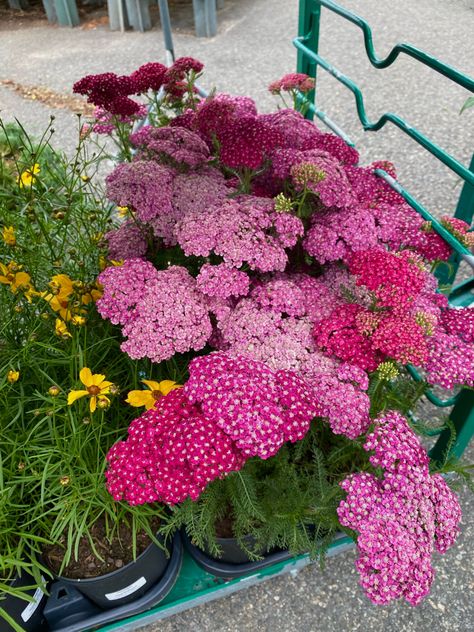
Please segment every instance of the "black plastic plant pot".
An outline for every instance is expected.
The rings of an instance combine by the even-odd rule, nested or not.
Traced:
[[[241,548],[236,538],[221,538],[217,537],[216,540],[217,544],[222,552],[218,558],[215,557],[210,554],[209,550],[205,550],[206,555],[221,562],[235,564],[249,563],[251,561],[246,551]],[[255,544],[255,537],[248,535],[243,538],[244,544],[252,550]]]
[[[35,586],[35,579],[28,573],[23,571],[20,577],[18,574],[11,582],[11,587],[17,589],[23,589],[28,586],[31,587],[23,592],[33,598],[33,601],[27,601],[19,597],[12,595],[7,595],[4,599],[0,601],[0,607],[26,632],[41,632],[45,629],[45,621],[43,613],[47,598],[46,592],[47,586],[47,582],[45,579],[43,588]],[[11,626],[4,621],[0,615],[0,630],[12,630]]]
[[[60,578],[63,583],[74,587],[102,609],[115,608],[119,606],[136,600],[149,590],[151,586],[155,584],[164,573],[169,562],[170,546],[164,549],[152,542],[135,560],[119,569],[98,577],[82,579],[72,579],[61,576]]]
[[[245,553],[233,538],[217,539],[221,545],[222,540],[234,540],[235,544],[242,555],[246,561],[241,562],[235,561],[233,562],[225,561],[223,557],[216,559],[210,556],[206,552],[192,544],[186,533],[182,532],[182,537],[185,544],[186,548],[194,560],[206,571],[218,577],[226,579],[234,579],[250,573],[258,571],[273,565],[273,564],[291,559],[292,555],[286,550],[273,551],[265,554],[264,559],[257,561],[249,561]],[[227,561],[232,556],[233,546],[229,544],[228,552],[230,557],[226,555]],[[239,559],[239,555],[235,552],[234,559]]]
[[[93,630],[114,622],[132,617],[153,608],[162,601],[169,594],[176,582],[181,568],[183,556],[183,549],[180,534],[176,533],[170,545],[171,555],[162,577],[142,595],[131,602],[120,605],[115,602],[114,608],[101,609],[81,592],[71,583],[66,583],[61,579],[52,584],[49,598],[44,611],[48,626],[48,632],[83,632]]]

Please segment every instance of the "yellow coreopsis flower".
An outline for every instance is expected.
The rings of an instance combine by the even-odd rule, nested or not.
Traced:
[[[12,384],[18,381],[18,380],[20,376],[20,372],[16,370],[9,370],[7,374],[7,381]]]
[[[15,246],[16,244],[15,230],[13,226],[8,227],[4,226],[2,230],[2,237],[5,244],[11,246]]]
[[[71,333],[68,331],[66,323],[62,320],[58,318],[55,322],[55,334],[64,339],[71,337],[72,337]]]
[[[12,292],[16,293],[18,289],[22,288],[27,290],[32,289],[30,284],[31,278],[29,274],[21,270],[21,266],[12,261],[7,266],[1,263],[0,264],[0,283],[9,285]]]
[[[25,170],[19,175],[17,179],[17,183],[19,184],[20,188],[29,187],[35,182],[36,178],[35,176],[40,172],[40,166],[37,162],[30,168]]]
[[[126,402],[135,407],[145,406],[147,410],[154,408],[156,401],[173,390],[180,388],[182,386],[171,380],[164,380],[160,382],[149,380],[141,380],[150,390],[134,390],[129,392]]]
[[[105,380],[105,375],[99,374],[92,374],[91,370],[87,367],[84,367],[79,374],[80,380],[86,388],[85,390],[73,390],[68,393],[68,405],[72,405],[77,399],[87,396],[90,398],[90,410],[92,414],[96,410],[98,399],[102,402],[110,403],[109,398],[105,396],[110,392],[110,388],[113,383]]]
[[[129,213],[129,207],[127,206],[117,206],[118,215],[121,217],[126,217]]]
[[[72,324],[76,326],[82,326],[86,324],[86,319],[84,316],[74,315],[73,315],[71,319]]]

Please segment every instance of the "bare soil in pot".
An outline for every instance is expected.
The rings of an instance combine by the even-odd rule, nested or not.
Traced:
[[[91,529],[91,535],[97,551],[103,559],[98,559],[95,554],[87,537],[83,536],[80,541],[77,559],[72,559],[66,567],[62,570],[61,575],[71,579],[82,579],[98,577],[105,575],[123,567],[134,560],[133,549],[133,536],[131,527],[125,524],[120,525],[110,543],[106,536],[105,521],[99,518]],[[44,548],[43,557],[47,565],[58,575],[63,561],[65,548],[63,544],[60,543]],[[136,535],[136,558],[152,543],[147,533],[141,532]],[[161,520],[157,518],[151,522],[152,531],[156,534]]]

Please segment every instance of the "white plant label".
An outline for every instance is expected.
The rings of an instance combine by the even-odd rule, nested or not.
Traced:
[[[146,584],[147,580],[143,576],[134,582],[128,586],[117,591],[110,593],[106,593],[105,596],[107,600],[112,601],[120,599],[129,595],[133,593]]]
[[[30,602],[27,606],[22,612],[20,616],[25,623],[31,618],[40,604],[42,598],[44,594],[44,592],[39,586],[35,592],[33,596],[34,601]]]

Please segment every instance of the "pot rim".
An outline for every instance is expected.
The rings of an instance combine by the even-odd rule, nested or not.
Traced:
[[[129,562],[123,566],[107,573],[95,577],[83,578],[69,578],[64,575],[60,575],[50,569],[56,579],[59,579],[68,583],[75,584],[94,583],[99,582],[104,579],[108,579],[118,575],[128,568],[135,564],[146,555],[151,548],[155,547],[162,551],[162,550],[155,542],[151,541],[149,545],[136,557],[136,559]],[[168,543],[163,552],[169,556],[170,552],[170,547]]]

